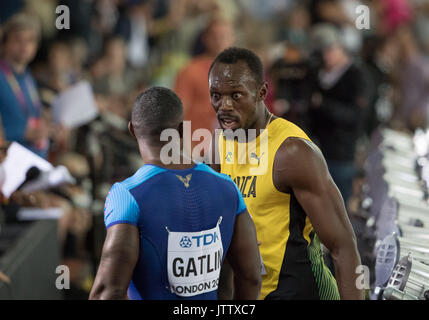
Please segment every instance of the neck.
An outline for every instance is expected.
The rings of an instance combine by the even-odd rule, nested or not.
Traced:
[[[27,66],[27,64],[19,62],[8,56],[4,56],[4,60],[12,69],[14,71],[17,73],[23,73],[25,70]]]
[[[262,130],[266,128],[268,124],[269,119],[271,114],[268,110],[265,104],[265,103],[262,102],[263,107],[258,108],[258,112],[256,120],[248,129],[251,129]]]
[[[159,166],[164,168],[177,170],[181,170],[190,168],[194,166],[194,162],[191,160],[191,157],[185,156],[181,150],[181,144],[178,144],[176,148],[171,148],[169,147],[165,150],[162,149],[167,145],[158,145],[156,146],[147,144],[147,143],[139,141],[139,148],[142,159],[145,164],[151,164]],[[165,164],[167,159],[163,159],[168,156],[168,160],[174,159],[178,159],[178,163],[173,163]],[[172,153],[170,156],[170,150]],[[165,153],[168,152],[168,155]]]
[[[247,131],[248,129],[252,129],[256,130],[256,134],[255,138],[259,136],[262,131],[267,127],[269,123],[274,117],[271,117],[272,115],[268,110],[264,103],[262,101],[263,107],[258,108],[258,109],[255,122],[248,127],[245,131],[246,131],[246,140],[248,143],[250,138]]]

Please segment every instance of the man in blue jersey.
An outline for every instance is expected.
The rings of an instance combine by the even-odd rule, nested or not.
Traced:
[[[125,299],[127,295],[131,299],[216,299],[222,263],[225,257],[235,272],[235,299],[258,299],[261,282],[261,266],[254,225],[248,213],[240,192],[230,178],[216,172],[204,164],[186,164],[183,154],[178,155],[181,160],[177,164],[166,164],[162,160],[161,151],[167,142],[160,141],[160,133],[166,129],[176,129],[182,133],[183,110],[181,100],[170,89],[153,87],[140,94],[134,104],[129,128],[132,135],[136,137],[142,158],[145,163],[132,177],[113,185],[106,200],[104,217],[107,230],[107,234],[97,275],[89,299]]]

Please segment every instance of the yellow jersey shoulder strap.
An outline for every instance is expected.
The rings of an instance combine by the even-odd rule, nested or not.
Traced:
[[[311,141],[307,134],[303,130],[293,123],[289,121],[282,118],[277,118],[271,122],[268,127],[269,131],[269,135],[274,138],[278,137],[282,142],[289,137],[297,137],[305,139]]]

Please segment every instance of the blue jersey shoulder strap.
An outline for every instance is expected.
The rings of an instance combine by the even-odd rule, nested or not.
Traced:
[[[119,183],[115,183],[112,187],[106,199],[104,210],[104,219],[106,227],[107,228],[116,224],[123,223],[138,225],[140,214],[140,209],[135,199],[132,195],[129,190],[143,183],[158,174],[165,171],[164,169],[149,165],[145,165],[138,170],[133,176]]]

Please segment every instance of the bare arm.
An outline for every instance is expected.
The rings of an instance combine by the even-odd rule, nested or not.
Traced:
[[[227,259],[225,259],[222,265],[222,266],[219,279],[218,294],[218,300],[232,300],[234,296],[234,274],[230,265]]]
[[[234,298],[238,300],[256,300],[259,295],[261,287],[261,265],[258,245],[257,244],[256,231],[252,220],[247,210],[236,217],[233,237],[226,257],[234,273]]]
[[[343,200],[339,191],[331,177],[321,151],[312,143],[300,138],[288,138],[282,145],[276,155],[274,166],[274,181],[277,188],[281,191],[291,189],[310,220],[321,242],[329,249],[334,262],[336,278],[340,293],[341,299],[351,299],[355,300],[364,298],[364,291],[357,289],[355,284],[357,276],[356,267],[361,264],[360,257],[357,249],[355,235],[347,215]]]
[[[105,242],[103,248],[100,265],[90,295],[89,299],[93,300],[106,299],[127,299],[127,291],[139,254],[139,239],[138,230],[135,226],[127,224],[118,224],[108,228]]]

